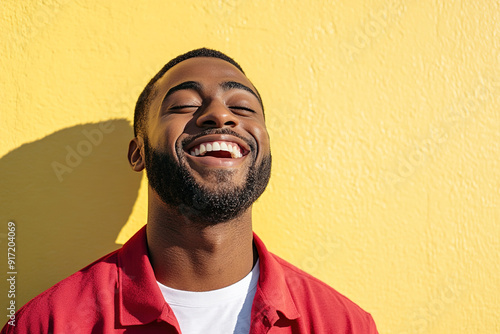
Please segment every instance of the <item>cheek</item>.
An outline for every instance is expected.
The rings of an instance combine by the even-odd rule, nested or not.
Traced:
[[[182,133],[182,128],[174,124],[169,124],[172,122],[165,122],[158,125],[154,130],[150,132],[149,139],[151,146],[158,150],[162,152],[168,153],[175,152],[176,146],[179,139]]]
[[[250,129],[252,129],[248,132],[253,136],[258,145],[260,154],[268,154],[270,151],[270,142],[268,133],[266,128],[265,125],[258,123],[253,123],[255,124],[250,124]]]

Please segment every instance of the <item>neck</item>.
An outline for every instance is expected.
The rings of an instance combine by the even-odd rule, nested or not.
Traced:
[[[150,260],[154,270],[156,278],[160,283],[175,289],[191,291],[206,291],[218,289],[228,286],[240,280],[250,272],[257,259],[257,255],[253,248],[253,240],[251,218],[251,207],[236,219],[213,225],[192,222],[177,209],[157,200],[156,196],[150,190],[149,199],[147,234],[147,240]]]

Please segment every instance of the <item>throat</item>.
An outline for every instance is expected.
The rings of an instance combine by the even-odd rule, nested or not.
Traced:
[[[148,245],[150,252],[150,258],[157,280],[161,283],[174,289],[192,291],[206,291],[219,289],[231,285],[245,277],[252,269],[258,256],[253,245],[253,237],[250,223],[240,222],[235,226],[233,222],[201,229],[191,226],[175,232],[148,221]]]

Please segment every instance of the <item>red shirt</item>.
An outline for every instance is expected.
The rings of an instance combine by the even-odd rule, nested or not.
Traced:
[[[166,303],[158,285],[148,257],[145,228],[143,228],[120,249],[107,255],[60,282],[30,301],[15,314],[15,326],[6,324],[1,333],[35,334],[40,333],[68,334],[91,333],[180,333],[179,325],[170,306]],[[372,317],[351,301],[324,283],[267,251],[261,240],[254,234],[254,240],[260,259],[260,275],[251,313],[251,333],[318,333],[322,334],[341,333],[378,333]]]

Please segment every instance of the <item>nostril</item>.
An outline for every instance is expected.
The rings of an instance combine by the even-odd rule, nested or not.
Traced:
[[[202,127],[222,127],[226,126],[230,127],[234,127],[238,125],[238,119],[229,109],[225,108],[208,107],[200,111],[196,124]]]
[[[202,126],[209,127],[218,127],[227,126],[232,127],[236,126],[236,122],[232,120],[229,120],[223,123],[215,120],[207,119],[202,122]]]
[[[203,123],[203,125],[212,126],[216,126],[216,122],[212,120],[205,120]]]

